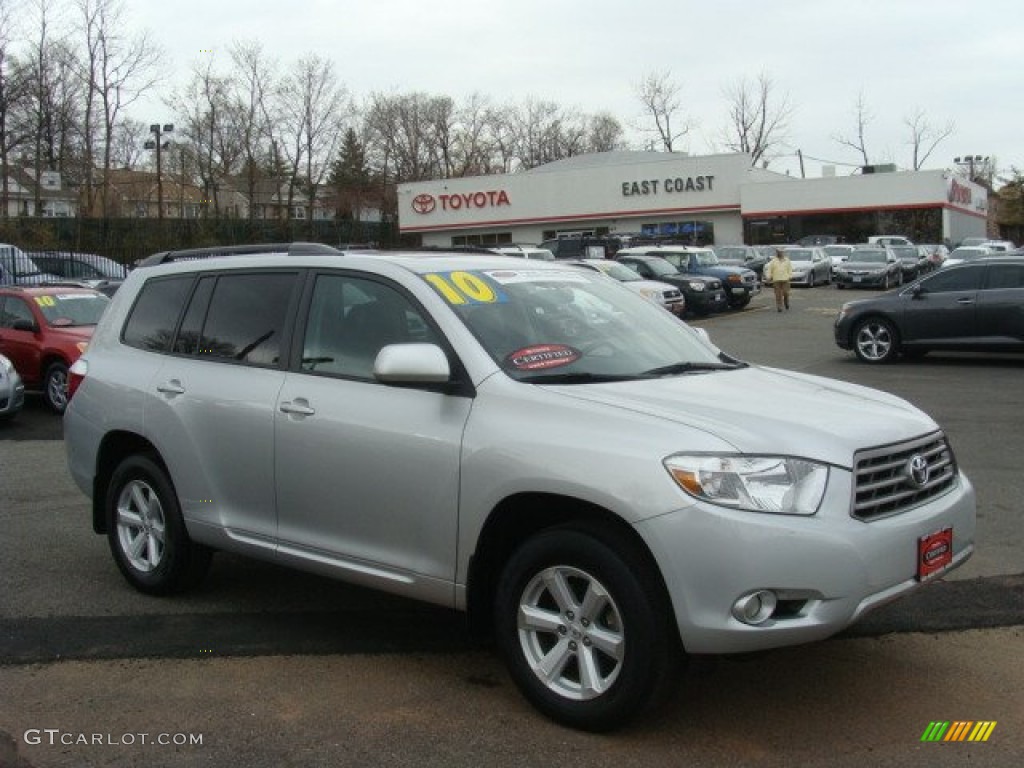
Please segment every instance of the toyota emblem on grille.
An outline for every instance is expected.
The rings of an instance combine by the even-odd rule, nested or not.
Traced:
[[[930,475],[930,468],[926,458],[918,453],[911,457],[906,466],[906,474],[910,483],[918,488],[923,488],[928,482]]]
[[[436,206],[435,198],[429,194],[419,194],[412,201],[412,206],[414,211],[421,214],[426,214],[432,212]]]

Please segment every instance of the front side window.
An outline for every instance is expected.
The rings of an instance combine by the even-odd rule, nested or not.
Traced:
[[[940,293],[978,290],[982,273],[982,268],[978,266],[971,267],[941,270],[934,275],[924,280],[920,284],[923,290],[929,293]]]
[[[438,336],[413,303],[404,295],[389,285],[372,280],[345,275],[322,274],[317,277],[310,305],[303,344],[301,366],[304,371],[372,379],[374,361],[385,345],[403,343],[438,343]]]
[[[297,279],[297,273],[270,273],[248,274],[221,274],[213,290],[198,346],[199,357],[229,360],[256,365],[277,366],[280,361],[284,328],[293,290]]]
[[[7,297],[6,300],[0,298],[0,303],[2,303],[2,309],[0,309],[0,327],[5,328],[13,328],[15,322],[19,320],[26,321],[35,325],[35,319],[31,311],[22,299],[14,297]]]

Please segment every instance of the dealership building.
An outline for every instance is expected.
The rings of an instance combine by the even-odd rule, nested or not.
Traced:
[[[800,179],[751,166],[747,153],[700,156],[672,153],[620,151],[577,156],[518,173],[446,179],[402,184],[398,188],[399,227],[402,235],[436,247],[539,242],[557,237],[577,235],[663,235],[701,243],[730,244],[790,243],[806,235],[831,234],[856,243],[876,234],[905,235],[917,242],[958,242],[968,236],[985,236],[988,198],[985,188],[944,170],[900,172],[869,166],[856,175]]]

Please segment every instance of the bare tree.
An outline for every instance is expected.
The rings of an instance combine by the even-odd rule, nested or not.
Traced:
[[[260,160],[270,154],[274,142],[276,123],[272,118],[272,96],[276,89],[275,63],[267,58],[259,42],[235,43],[231,50],[233,72],[230,80],[234,87],[231,103],[231,118],[237,127],[243,155],[243,172],[245,177],[249,219],[253,220],[256,215],[255,196],[260,174],[259,166]],[[213,194],[216,206],[217,195]]]
[[[29,69],[18,65],[18,61],[12,58],[10,51],[14,35],[12,27],[12,4],[6,0],[0,0],[0,178],[0,216],[6,219],[9,215],[8,205],[10,193],[9,186],[10,155],[21,145],[30,138],[26,124],[18,125],[21,110],[30,87],[30,82],[27,76]]]
[[[754,81],[742,78],[725,88],[724,93],[728,102],[730,125],[726,132],[725,146],[731,150],[749,154],[753,165],[758,165],[764,159],[770,159],[772,151],[785,140],[793,110],[788,94],[777,94],[772,79],[763,71]]]
[[[107,210],[114,129],[123,110],[136,101],[143,92],[153,87],[159,79],[154,72],[161,53],[145,32],[130,39],[124,35],[124,7],[121,0],[77,0],[80,28],[85,48],[80,67],[80,76],[86,88],[85,115],[87,178],[87,194],[92,204],[92,177],[98,139],[103,160],[102,169],[103,173],[100,194],[102,211]]]
[[[925,116],[924,110],[919,107],[911,114],[903,119],[910,133],[908,143],[912,148],[912,169],[916,171],[921,169],[929,157],[940,143],[954,133],[955,125],[953,121],[949,120],[941,126],[932,126]]]
[[[869,156],[866,145],[866,127],[874,118],[868,108],[864,93],[860,92],[855,105],[855,136],[852,138],[842,134],[833,134],[833,140],[840,144],[853,149],[860,154],[864,165],[870,165]]]
[[[641,130],[650,134],[656,134],[663,149],[668,152],[674,151],[678,141],[689,133],[693,124],[681,114],[681,86],[673,81],[669,71],[648,73],[635,86],[635,91],[645,110],[645,117],[653,120],[654,128],[644,125],[637,126]]]
[[[348,92],[339,82],[332,61],[314,54],[300,59],[283,85],[280,96],[287,133],[284,145],[290,168],[288,187],[287,215],[291,216],[295,189],[301,178],[307,191],[307,219],[312,230],[313,210],[316,194],[328,172],[340,137],[343,132],[343,106]]]
[[[589,119],[587,143],[589,152],[607,152],[622,149],[624,145],[624,132],[622,126],[615,117],[607,113],[599,113]]]
[[[129,117],[120,121],[114,128],[111,156],[112,167],[131,169],[137,168],[141,163],[143,151],[143,145],[149,135],[149,128],[147,124]]]

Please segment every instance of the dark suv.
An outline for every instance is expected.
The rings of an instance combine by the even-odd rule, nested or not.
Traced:
[[[760,293],[761,287],[757,274],[751,269],[721,264],[713,250],[709,248],[680,245],[663,245],[659,246],[642,246],[620,250],[618,256],[644,254],[663,258],[688,277],[703,276],[714,278],[720,281],[726,293],[728,306],[734,308],[741,308],[749,304],[752,297]]]
[[[632,249],[623,249],[616,257],[617,261],[630,267],[645,279],[664,282],[679,287],[685,298],[687,310],[695,314],[704,315],[725,309],[728,305],[727,296],[720,279],[701,275],[682,274],[680,270],[660,256],[643,253],[634,253]]]

